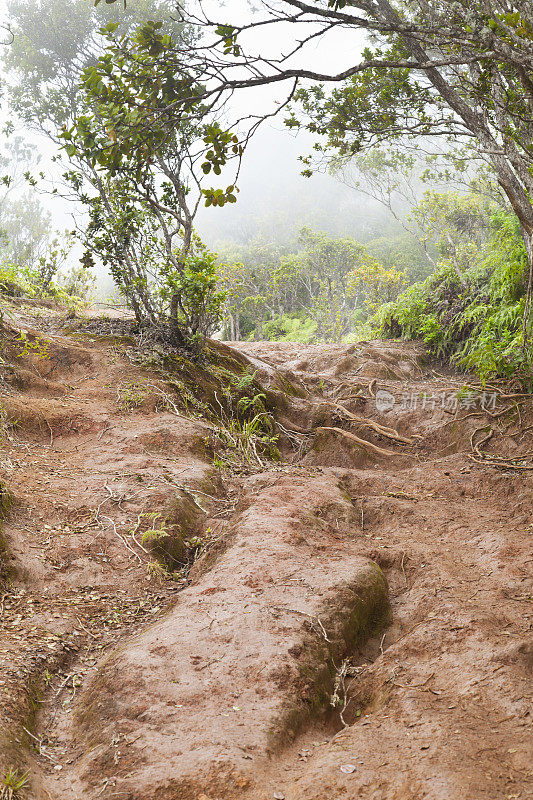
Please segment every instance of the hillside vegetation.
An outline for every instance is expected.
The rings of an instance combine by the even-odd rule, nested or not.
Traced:
[[[209,3],[199,0],[7,0],[1,53],[4,123],[0,142],[0,800],[525,800],[531,790],[531,552],[533,480],[533,6],[529,0],[267,0]]]
[[[533,350],[529,344],[524,345],[524,312],[526,293],[524,275],[527,258],[523,241],[516,218],[504,212],[492,213],[487,221],[487,241],[478,246],[475,242],[464,241],[463,246],[467,253],[457,252],[441,261],[434,272],[426,280],[412,285],[393,302],[384,305],[372,319],[371,324],[377,335],[423,340],[435,357],[453,363],[460,368],[474,372],[483,380],[501,377],[514,380],[526,390],[533,390]],[[457,270],[457,258],[461,264]],[[530,333],[529,322],[526,333]]]

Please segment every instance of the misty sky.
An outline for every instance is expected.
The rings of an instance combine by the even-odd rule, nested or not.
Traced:
[[[273,236],[278,232],[287,237],[289,229],[306,224],[341,235],[356,235],[363,225],[366,211],[376,214],[376,204],[343,187],[330,175],[317,175],[309,179],[301,177],[298,156],[309,153],[312,140],[305,134],[296,135],[283,125],[283,114],[265,122],[251,143],[245,155],[238,184],[240,190],[237,203],[223,208],[201,209],[197,222],[198,231],[211,248],[222,240],[234,240],[244,244],[253,237],[255,228]],[[363,42],[351,32],[340,30],[320,44],[318,38],[298,60],[325,71],[336,71],[356,62]],[[239,116],[245,113],[257,113],[275,108],[275,103],[285,100],[285,88],[281,85],[243,91],[233,97],[229,115]],[[278,55],[293,45],[297,33],[291,25],[263,27],[250,35],[245,43],[256,52]],[[230,0],[223,5],[212,2],[212,13],[219,21],[244,20],[250,13],[247,0]],[[72,226],[72,206],[64,201],[46,197],[45,204],[53,214],[54,226],[60,229]],[[29,137],[42,153],[42,166],[47,167],[55,149],[48,141],[34,136]],[[0,0],[0,14],[6,19],[6,2]],[[116,3],[118,14],[122,3]],[[93,0],[87,0],[89,10]],[[68,0],[64,7],[68,14]],[[6,114],[4,106],[2,114],[5,120]]]

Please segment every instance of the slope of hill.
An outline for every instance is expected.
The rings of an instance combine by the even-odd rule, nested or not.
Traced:
[[[157,351],[140,351],[121,323],[63,321],[51,311],[17,306],[3,332],[2,575],[0,654],[0,773],[30,771],[17,796],[51,800],[221,800],[225,798],[316,800],[363,797],[374,800],[496,800],[527,797],[532,782],[528,693],[533,662],[530,607],[533,404],[530,396],[515,396],[496,388],[463,388],[464,378],[434,372],[420,346],[376,342],[345,346],[306,346],[290,343],[211,344],[203,364]]]

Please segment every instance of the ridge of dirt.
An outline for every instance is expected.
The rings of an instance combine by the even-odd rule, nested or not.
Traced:
[[[213,379],[182,363],[172,387],[156,369],[131,362],[124,344],[99,335],[66,336],[54,320],[15,309],[20,324],[46,332],[48,356],[31,349],[21,357],[15,336],[5,333],[2,403],[8,425],[2,444],[2,482],[14,499],[3,528],[5,581],[1,599],[0,770],[30,768],[29,797],[57,800],[179,800],[323,800],[361,797],[370,800],[510,800],[532,796],[531,683],[533,660],[530,605],[533,474],[517,467],[531,449],[532,400],[509,400],[509,413],[481,409],[473,397],[452,412],[439,399],[457,392],[465,382],[459,375],[434,373],[419,345],[380,342],[332,346],[268,343],[212,344],[213,356],[240,375],[246,364],[279,424],[281,462],[241,471],[214,468],[210,420],[181,407],[178,386],[197,389],[199,402],[207,403]],[[143,530],[163,525],[165,552],[181,553],[182,541],[201,541],[192,571],[165,575]],[[477,462],[486,452],[510,461],[508,470]],[[474,446],[490,427],[494,435],[478,452]]]

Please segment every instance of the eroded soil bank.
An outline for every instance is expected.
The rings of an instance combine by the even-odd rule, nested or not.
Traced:
[[[499,800],[532,796],[531,695],[532,676],[531,597],[533,471],[529,470],[533,419],[531,400],[510,392],[457,395],[465,377],[435,371],[417,345],[376,342],[341,347],[249,342],[230,349],[213,343],[211,361],[198,370],[179,360],[171,370],[139,361],[129,340],[62,326],[58,320],[17,309],[14,322],[41,333],[30,348],[20,345],[12,327],[4,334],[2,484],[6,487],[2,547],[0,771],[29,769],[29,781],[19,796],[50,800],[230,800],[341,800],[360,797],[370,800]],[[238,391],[251,386],[275,421],[280,458],[259,454],[259,463],[241,463],[212,423],[218,403],[227,424],[223,383]]]

